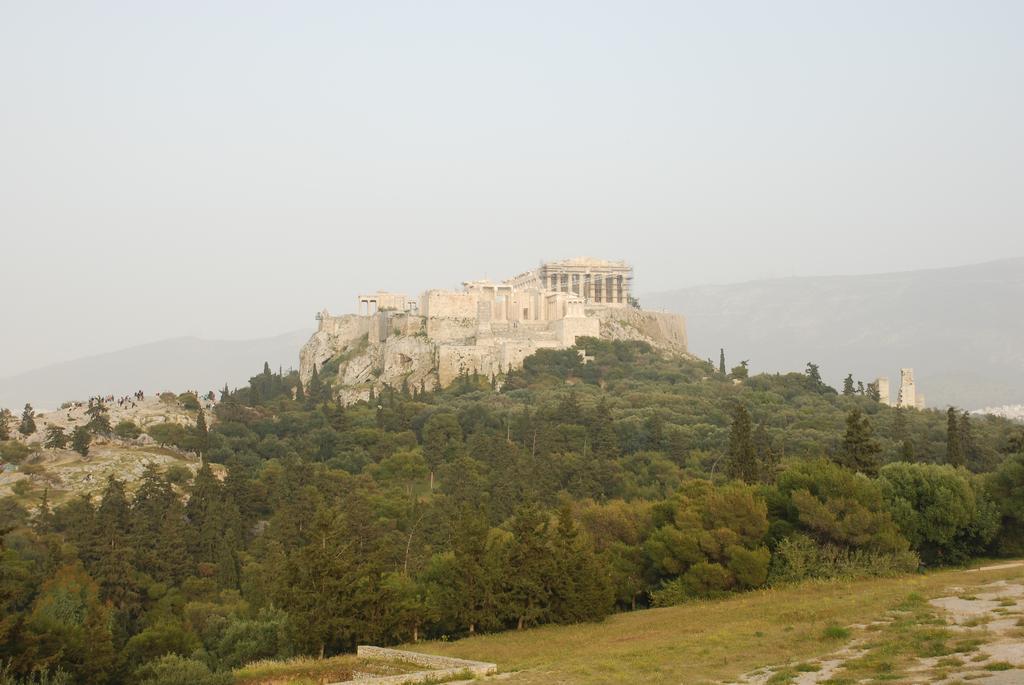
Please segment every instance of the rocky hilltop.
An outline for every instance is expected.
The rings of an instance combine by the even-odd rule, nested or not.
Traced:
[[[581,258],[546,264],[502,282],[468,281],[461,291],[427,290],[416,301],[396,293],[379,292],[358,297],[361,313],[337,316],[321,311],[318,328],[300,352],[300,377],[306,385],[311,381],[314,367],[322,378],[329,380],[337,397],[345,403],[357,401],[386,386],[418,388],[446,387],[463,372],[499,377],[510,369],[521,368],[524,359],[540,349],[566,349],[585,337],[646,341],[655,347],[684,355],[687,351],[686,323],[681,315],[639,309],[629,293],[632,269],[623,263]]]
[[[37,507],[45,491],[51,505],[61,503],[79,495],[95,495],[105,487],[109,475],[126,482],[130,489],[140,479],[147,468],[151,466],[163,471],[175,466],[193,472],[199,467],[199,460],[194,454],[178,449],[171,445],[159,445],[146,431],[161,424],[173,424],[184,427],[195,426],[197,411],[184,407],[170,392],[160,396],[150,396],[125,402],[106,402],[111,427],[125,422],[138,428],[130,434],[93,435],[87,456],[82,456],[68,447],[59,449],[44,447],[44,439],[50,426],[63,429],[68,433],[88,423],[87,406],[81,402],[68,402],[58,410],[34,413],[36,431],[27,437],[16,430],[17,418],[12,418],[8,425],[12,442],[24,446],[24,453],[17,464],[0,459],[0,498],[14,496],[19,503],[31,510]],[[212,402],[203,400],[210,425],[216,422]]]

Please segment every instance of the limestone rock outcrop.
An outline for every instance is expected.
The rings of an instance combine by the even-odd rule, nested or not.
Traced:
[[[358,295],[359,315],[331,316],[326,310],[317,315],[319,327],[300,352],[300,377],[308,385],[314,368],[330,383],[336,396],[345,403],[369,397],[370,389],[446,387],[462,373],[477,373],[488,378],[521,367],[525,358],[542,349],[566,349],[582,337],[646,341],[659,348],[685,354],[687,347],[685,323],[680,315],[640,310],[630,294],[632,268],[626,263],[584,258],[551,262],[502,282],[482,280],[464,282],[462,291],[428,289],[416,301],[400,293],[382,292]]]
[[[520,369],[524,359],[540,349],[561,349],[575,344],[576,338],[586,335],[612,340],[641,340],[663,350],[680,354],[687,354],[687,341],[684,316],[630,308],[588,308],[586,330],[568,340],[561,339],[552,331],[517,331],[517,337],[497,337],[492,333],[453,338],[443,334],[439,337],[428,337],[426,318],[404,314],[390,317],[387,313],[320,318],[324,324],[302,348],[300,354],[300,375],[305,385],[310,381],[314,364],[331,384],[338,399],[344,403],[368,399],[371,387],[378,393],[386,386],[432,389],[436,386],[447,387],[461,372],[499,375],[511,368]],[[457,322],[459,331],[476,330],[463,322]],[[434,330],[449,331],[449,327],[443,322]]]

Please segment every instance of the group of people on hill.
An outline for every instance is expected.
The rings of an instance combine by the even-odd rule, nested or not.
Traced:
[[[134,408],[137,406],[137,402],[142,402],[145,398],[145,393],[141,390],[135,391],[135,393],[118,398],[117,403],[120,408]],[[113,402],[113,398],[111,397],[111,402]]]

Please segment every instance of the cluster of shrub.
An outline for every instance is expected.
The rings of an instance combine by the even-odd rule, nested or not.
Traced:
[[[41,673],[82,683],[229,683],[230,670],[255,659],[340,653],[359,643],[383,644],[598,619],[611,612],[680,602],[801,580],[896,574],[1024,550],[1024,438],[1019,425],[993,417],[888,408],[866,393],[838,393],[824,384],[811,364],[806,373],[738,378],[706,364],[663,355],[643,344],[583,341],[592,362],[583,364],[575,350],[541,352],[521,369],[493,379],[467,374],[443,391],[408,383],[344,408],[333,401],[327,373],[302,384],[296,374],[262,372],[245,388],[223,392],[211,430],[189,447],[204,458],[195,476],[148,471],[132,492],[113,478],[98,501],[82,498],[29,513],[3,501],[3,549],[0,558],[0,660],[10,683],[38,682]]]

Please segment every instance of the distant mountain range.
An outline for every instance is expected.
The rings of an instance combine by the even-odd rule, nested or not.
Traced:
[[[929,406],[955,405],[967,408],[1024,403],[1024,257],[969,266],[873,275],[774,279],[735,284],[702,286],[641,296],[642,306],[685,314],[691,352],[718,361],[719,348],[725,348],[729,367],[749,358],[752,371],[802,370],[808,361],[819,364],[825,380],[838,385],[848,372],[866,383],[878,376],[889,376],[894,397],[898,387],[900,367],[914,367],[918,391],[924,393]]]
[[[299,330],[273,337],[242,341],[217,341],[188,337],[174,338],[48,366],[13,376],[0,379],[0,407],[9,407],[17,413],[26,402],[31,402],[36,409],[55,409],[63,402],[103,394],[123,395],[141,389],[148,393],[170,390],[178,393],[190,388],[202,391],[221,389],[226,383],[233,387],[246,384],[249,378],[262,370],[265,361],[274,369],[297,368],[300,348],[313,331]]]

